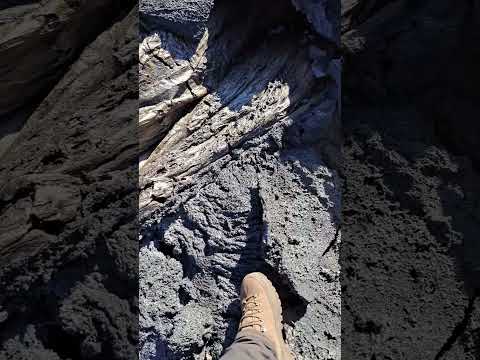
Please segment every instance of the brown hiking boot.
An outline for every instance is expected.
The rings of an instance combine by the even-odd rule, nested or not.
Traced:
[[[242,304],[242,316],[239,326],[239,333],[243,330],[254,330],[259,332],[271,341],[275,351],[277,360],[292,360],[293,358],[286,343],[284,342],[282,334],[282,312],[281,303],[278,294],[272,284],[264,274],[256,272],[246,275],[242,282],[241,287],[240,299]]]

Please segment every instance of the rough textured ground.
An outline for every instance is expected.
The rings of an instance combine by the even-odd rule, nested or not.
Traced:
[[[480,73],[478,69],[479,51],[475,44],[480,38],[478,29],[480,10],[476,2],[427,1],[420,3],[405,1],[344,1],[342,13],[342,43],[345,55],[342,119],[345,140],[342,178],[344,182],[342,195],[343,209],[342,244],[340,253],[342,296],[342,359],[480,359],[480,313],[479,286],[480,245],[478,236],[480,229],[480,183],[478,142],[480,135],[478,112]]]
[[[132,359],[136,357],[138,313],[138,248],[136,219],[138,199],[137,140],[136,136],[138,100],[138,10],[133,2],[95,1],[31,1],[24,5],[1,9],[0,42],[2,77],[2,111],[12,110],[2,121],[2,140],[9,139],[0,156],[0,359]],[[15,125],[6,129],[5,122]]]
[[[179,31],[174,25],[162,26],[165,20],[162,15],[155,28],[145,26],[140,47],[140,141],[143,154],[140,172],[140,214],[141,236],[140,265],[140,358],[145,359],[198,359],[217,358],[233,340],[240,315],[238,292],[242,277],[249,272],[259,270],[266,272],[279,288],[286,307],[286,338],[300,359],[340,359],[340,293],[338,252],[340,209],[339,183],[335,168],[340,148],[339,125],[340,62],[334,50],[338,35],[338,5],[328,8],[327,3],[299,2],[296,6],[310,15],[312,5],[323,11],[308,19],[288,1],[262,2],[215,1],[206,20],[204,7],[195,19],[185,8],[197,11],[196,2],[176,1],[173,9],[176,25],[204,23],[203,33]],[[141,6],[142,15],[149,19],[164,11],[163,4],[152,10],[152,1]]]
[[[215,3],[206,21],[205,6],[194,21],[190,15],[180,16],[179,24],[191,21],[197,27],[187,34],[164,22],[144,33],[141,49],[141,107],[140,114],[142,157],[141,180],[142,247],[141,252],[141,357],[150,358],[216,357],[231,340],[239,314],[235,297],[242,274],[257,269],[265,270],[284,291],[282,295],[288,313],[286,337],[299,358],[340,358],[352,359],[453,358],[475,359],[479,357],[478,259],[479,251],[478,147],[479,125],[475,118],[478,50],[470,45],[478,41],[479,6],[472,2],[434,1],[418,4],[408,1],[342,1],[341,48],[345,63],[343,98],[343,160],[336,155],[338,121],[329,120],[332,98],[322,94],[339,84],[319,79],[337,78],[331,67],[340,51],[336,48],[336,2],[292,1],[292,5],[268,7],[268,2],[257,3],[253,14],[262,14],[262,21],[250,14],[249,3],[223,11],[222,2]],[[339,186],[336,174],[338,168],[343,182],[342,245],[339,252]],[[206,26],[208,33],[198,33],[198,24]],[[343,329],[339,338],[338,316]]]
[[[141,274],[140,357],[181,359],[217,357],[232,339],[239,316],[237,289],[243,273],[262,269],[275,280],[286,308],[286,337],[300,359],[480,359],[479,242],[479,173],[478,70],[479,10],[478,2],[342,0],[341,50],[337,49],[338,1],[143,1],[140,5],[140,54],[137,35],[138,11],[130,1],[44,1],[10,0],[0,3],[1,120],[0,125],[0,359],[129,359],[137,357],[138,270]],[[140,91],[141,196],[138,200],[137,134],[138,87]],[[342,126],[338,121],[340,53],[343,57]],[[136,218],[140,200],[142,228],[139,251]],[[340,130],[344,136],[343,159],[339,158]]]

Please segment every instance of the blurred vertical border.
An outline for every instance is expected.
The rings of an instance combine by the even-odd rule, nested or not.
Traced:
[[[137,357],[138,319],[138,244],[137,236],[138,190],[137,130],[138,104],[138,2],[130,0],[59,0],[31,1],[13,0],[0,3],[0,315],[0,359],[133,359]]]

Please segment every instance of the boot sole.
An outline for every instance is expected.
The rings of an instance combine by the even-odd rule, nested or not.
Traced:
[[[253,277],[262,283],[263,286],[268,293],[269,294],[268,298],[271,306],[274,310],[278,320],[276,325],[280,335],[282,334],[283,320],[282,308],[280,299],[278,293],[272,283],[263,273],[256,272],[248,275],[249,277]],[[278,360],[294,360],[293,356],[287,346],[282,337],[282,352],[281,356]]]

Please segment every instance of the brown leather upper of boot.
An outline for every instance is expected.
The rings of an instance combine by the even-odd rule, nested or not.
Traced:
[[[289,350],[283,339],[282,332],[282,312],[281,303],[278,294],[272,284],[265,275],[258,273],[250,273],[243,279],[241,287],[240,299],[242,304],[242,316],[239,326],[239,333],[243,330],[253,330],[259,332],[270,340],[273,345],[277,360],[289,360],[293,359]]]

